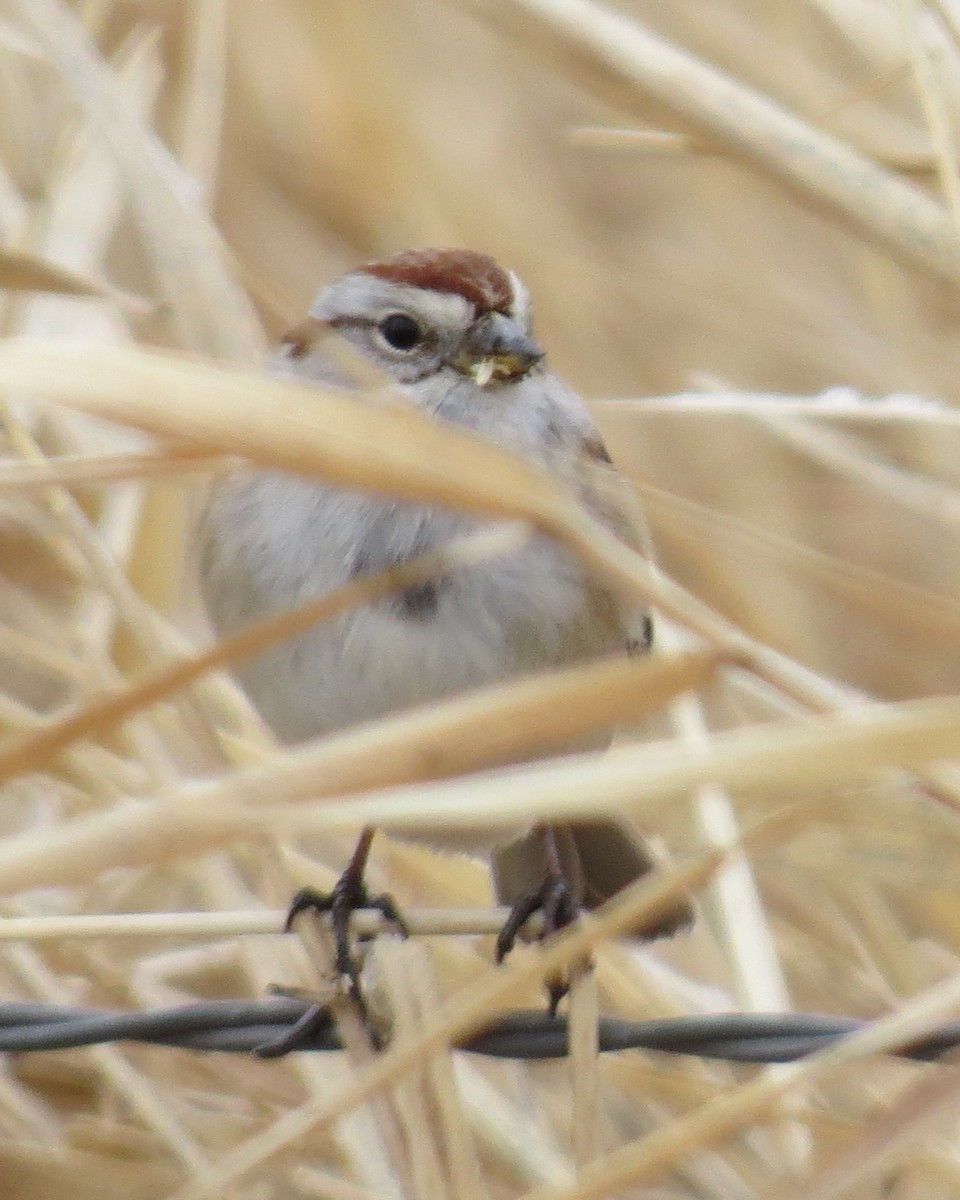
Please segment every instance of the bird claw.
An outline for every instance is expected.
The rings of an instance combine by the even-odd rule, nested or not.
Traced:
[[[360,977],[360,966],[350,946],[350,920],[352,913],[358,910],[375,910],[394,925],[401,936],[407,937],[409,932],[405,922],[392,897],[387,894],[369,895],[361,879],[348,869],[338,880],[329,894],[308,887],[298,891],[291,902],[284,924],[284,931],[289,932],[298,916],[307,911],[330,915],[334,942],[336,970],[346,982],[348,994],[365,1023],[369,1028],[369,1015],[362,991]]]
[[[579,916],[580,906],[570,884],[561,871],[549,871],[540,887],[520,897],[515,903],[496,941],[496,961],[498,965],[514,947],[518,935],[529,917],[538,912],[543,913],[543,927],[538,939],[542,941],[570,924]],[[545,980],[550,1016],[555,1015],[559,1003],[569,990],[567,982],[557,976]]]

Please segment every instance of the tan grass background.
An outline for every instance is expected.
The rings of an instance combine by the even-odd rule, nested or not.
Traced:
[[[956,0],[622,0],[609,8],[574,0],[0,0],[0,725],[0,884],[6,917],[35,918],[0,948],[0,998],[144,1008],[208,997],[261,995],[272,982],[324,989],[324,946],[230,928],[270,929],[295,886],[331,883],[363,818],[399,828],[425,813],[630,811],[680,865],[544,955],[524,949],[504,971],[491,968],[493,915],[476,918],[477,936],[377,941],[371,985],[396,1030],[391,1051],[373,1061],[344,1014],[351,1053],[268,1063],[126,1046],[10,1059],[0,1074],[0,1191],[12,1200],[70,1197],[574,1200],[585,1197],[947,1199],[960,1191],[956,1068],[904,1067],[873,1053],[958,1012],[958,677],[960,262],[960,6]],[[296,752],[278,752],[226,675],[203,673],[192,658],[207,642],[190,593],[190,519],[218,452],[450,501],[550,528],[613,580],[658,604],[664,658],[478,698]],[[325,280],[360,260],[418,244],[461,244],[489,251],[524,275],[553,364],[592,401],[611,450],[646,506],[661,576],[587,527],[567,497],[500,456],[329,397],[284,390],[248,373]],[[795,1068],[741,1068],[634,1053],[595,1059],[591,1024],[597,1009],[632,1017],[796,1008],[881,1019],[861,1041]],[[592,940],[598,971],[576,986],[573,1061],[533,1067],[449,1055],[448,1039],[506,1008],[537,1004],[544,965],[572,960]],[[381,840],[374,874],[407,908],[480,909],[490,902],[484,867]],[[558,697],[567,718],[647,719],[647,739],[627,739],[607,756],[484,779],[499,738],[547,740]],[[633,952],[608,936],[684,881],[698,891],[700,922],[671,944]],[[160,934],[75,933],[75,915],[169,912]],[[501,551],[528,530],[502,521],[443,565]],[[241,914],[189,935],[177,912]],[[382,581],[321,605],[364,602]],[[747,830],[746,857],[717,855]]]

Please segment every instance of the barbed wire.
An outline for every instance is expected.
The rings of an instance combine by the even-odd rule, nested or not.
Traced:
[[[149,1012],[90,1010],[33,1003],[0,1003],[0,1051],[17,1053],[62,1050],[124,1040],[204,1052],[257,1053],[283,1041],[315,1006],[301,999],[279,997],[258,1001],[209,1001]],[[753,1014],[719,1013],[640,1021],[601,1017],[599,1024],[600,1052],[644,1050],[746,1063],[783,1063],[798,1060],[864,1027],[867,1022],[841,1016],[795,1013]],[[567,1018],[533,1010],[510,1012],[460,1044],[457,1049],[494,1057],[531,1060],[561,1058],[567,1054]],[[960,1044],[959,1022],[947,1024],[897,1052],[897,1056],[931,1062]],[[309,1021],[307,1037],[289,1047],[299,1051],[334,1051],[342,1049],[332,1020]]]

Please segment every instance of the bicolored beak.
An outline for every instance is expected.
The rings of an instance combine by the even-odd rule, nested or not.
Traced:
[[[544,357],[544,352],[536,342],[516,321],[498,312],[484,314],[467,332],[454,365],[465,374],[470,375],[480,387],[485,387],[494,382],[502,383],[515,381],[521,378]]]

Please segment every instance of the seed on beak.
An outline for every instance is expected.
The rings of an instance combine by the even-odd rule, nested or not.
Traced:
[[[479,387],[484,388],[491,382],[496,372],[496,361],[493,357],[488,357],[477,360],[471,365],[470,372],[474,380]]]
[[[496,382],[505,383],[519,380],[543,358],[543,352],[530,334],[514,320],[497,311],[483,316],[467,330],[457,356],[453,363],[459,370],[468,375],[483,389]]]

